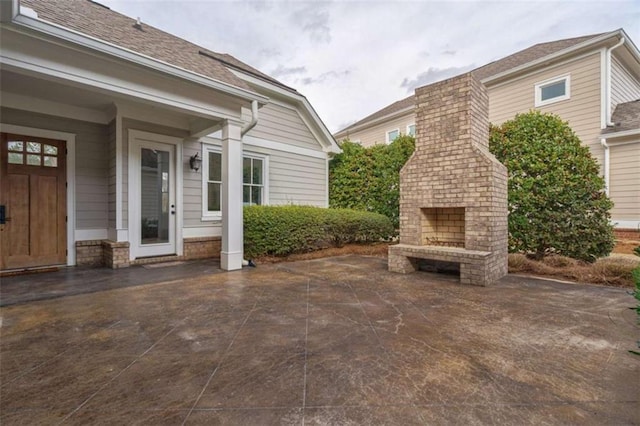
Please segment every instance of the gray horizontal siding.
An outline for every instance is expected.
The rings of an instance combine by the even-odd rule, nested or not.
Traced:
[[[108,193],[109,181],[109,151],[108,147],[109,135],[108,126],[99,124],[86,122],[7,108],[1,108],[2,122],[4,123],[76,134],[76,220],[75,229],[106,229],[108,224],[109,197]]]
[[[319,143],[295,109],[270,103],[259,110],[259,114],[258,125],[247,134],[254,137],[311,149],[318,150],[321,148]],[[242,117],[244,121],[250,121],[251,117],[250,109],[243,109]]]

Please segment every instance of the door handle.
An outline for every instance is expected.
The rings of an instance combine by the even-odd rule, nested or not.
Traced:
[[[175,215],[175,205],[171,205],[171,214],[174,215]]]

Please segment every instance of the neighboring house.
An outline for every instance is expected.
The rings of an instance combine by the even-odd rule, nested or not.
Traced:
[[[220,256],[223,270],[240,269],[243,258],[243,204],[283,204],[328,205],[328,159],[339,147],[305,97],[268,76],[226,54],[215,53],[113,11],[91,0],[4,0],[0,2],[0,92],[1,169],[0,271],[55,265],[107,264],[113,268],[156,261]]]
[[[489,118],[492,123],[499,124],[512,118],[517,114],[533,109],[557,114],[566,120],[600,163],[607,183],[607,190],[615,204],[611,215],[617,228],[639,229],[640,223],[640,52],[624,31],[620,29],[612,32],[539,44],[474,70],[473,74],[486,85],[489,97]],[[410,96],[378,111],[340,131],[334,135],[337,140],[349,139],[368,146],[378,143],[388,143],[399,133],[409,133],[415,122],[414,96]]]

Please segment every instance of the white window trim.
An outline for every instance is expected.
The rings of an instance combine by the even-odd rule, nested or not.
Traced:
[[[202,194],[201,198],[202,204],[202,214],[201,221],[221,221],[222,215],[221,211],[213,212],[208,211],[208,184],[209,162],[209,153],[212,152],[221,154],[222,151],[221,146],[213,145],[202,143],[202,162],[200,171],[201,171]]]
[[[406,133],[407,135],[411,135],[410,132],[410,127],[413,126],[414,126],[414,137],[415,135],[415,124],[413,123],[414,124],[410,124],[406,126]]]
[[[396,138],[400,136],[400,129],[398,128],[394,129],[392,129],[387,131],[386,134],[386,143],[389,144],[394,141],[392,140],[390,140],[390,133],[395,132],[399,133],[398,134],[398,136],[396,136]],[[395,141],[395,138],[394,139]]]
[[[263,161],[263,168],[262,172],[263,176],[263,182],[262,186],[263,188],[262,201],[262,205],[269,205],[268,188],[268,166],[269,166],[268,162],[269,156],[252,152],[243,151],[243,158],[249,158],[261,160]],[[243,189],[245,184],[243,181]]]
[[[206,142],[202,142],[202,148],[201,183],[202,197],[201,195],[202,204],[201,221],[206,222],[216,221],[220,222],[222,219],[222,212],[211,212],[207,210],[208,200],[208,181],[209,159],[209,152],[221,153],[222,149],[220,145],[211,144]],[[262,205],[269,205],[269,157],[268,155],[247,151],[243,151],[243,158],[251,158],[263,160],[263,201]]]
[[[535,107],[539,107],[558,102],[570,99],[571,91],[571,87],[570,74],[567,74],[542,81],[535,84]],[[543,101],[541,97],[542,89],[543,88],[562,81],[565,81],[565,95],[560,96],[548,99]]]

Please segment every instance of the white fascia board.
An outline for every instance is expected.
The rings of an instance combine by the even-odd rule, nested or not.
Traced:
[[[415,113],[415,106],[411,106],[413,107],[408,107],[390,114],[383,116],[371,121],[367,121],[367,122],[348,129],[348,132],[345,132],[346,129],[335,134],[338,135],[345,133],[348,133],[356,131],[361,130],[368,127],[379,124],[385,121],[396,118],[409,113]]]
[[[631,136],[640,135],[640,129],[631,129],[633,130],[620,131],[618,132],[604,133],[600,135],[600,138],[603,138],[607,140],[617,138],[621,138]],[[635,143],[637,142],[633,142],[631,143]]]
[[[342,152],[336,141],[324,124],[321,119],[306,98],[302,95],[294,93],[260,79],[236,70],[230,69],[230,71],[239,78],[251,84],[290,100],[303,107],[303,110],[313,122],[316,128],[320,131],[320,135],[315,134],[313,126],[309,126],[311,130],[319,141],[323,146],[325,152],[336,153]],[[309,124],[305,119],[305,122],[308,126]]]
[[[625,37],[626,41],[628,38],[622,29],[620,29],[585,41],[570,47],[551,54],[500,73],[494,75],[481,80],[483,84],[487,85],[493,82],[514,74],[520,73],[526,70],[567,55],[601,43],[612,37]],[[633,49],[629,48],[640,62],[640,56],[636,56],[637,48],[633,53]]]
[[[125,61],[132,62],[163,73],[189,81],[250,101],[257,101],[266,102],[267,98],[257,93],[222,82],[159,60],[107,42],[87,35],[62,26],[23,15],[17,15],[13,20],[14,27],[31,30],[93,50]]]

